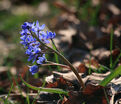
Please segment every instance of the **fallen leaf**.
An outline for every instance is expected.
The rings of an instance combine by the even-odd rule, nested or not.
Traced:
[[[104,91],[104,87],[97,85],[99,86],[91,85],[93,84],[88,84],[84,90],[83,89],[82,94],[84,101],[88,104],[107,104],[106,95],[105,97]],[[111,97],[107,95],[107,90],[105,87],[106,94],[108,97],[109,100],[110,98]]]
[[[63,77],[59,77],[59,79],[58,79],[53,83],[49,83],[45,86],[48,88],[58,88],[65,89],[69,88],[69,85],[71,88],[72,84],[66,81]]]
[[[81,63],[78,67],[77,69],[79,73],[87,73],[88,71],[88,70],[85,65],[86,64]]]

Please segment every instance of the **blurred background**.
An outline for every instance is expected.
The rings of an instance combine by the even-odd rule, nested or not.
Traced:
[[[25,22],[32,22],[38,20],[42,24],[46,24],[48,29],[57,33],[56,37],[54,40],[57,46],[69,60],[73,65],[78,66],[80,62],[81,62],[87,59],[93,58],[97,60],[100,64],[104,65],[109,66],[109,61],[107,61],[109,57],[110,53],[110,35],[113,30],[114,35],[113,40],[114,40],[113,45],[113,49],[116,49],[120,54],[121,42],[121,34],[120,36],[121,28],[121,0],[0,0],[0,85],[1,93],[6,92],[2,88],[9,86],[8,82],[9,82],[10,75],[15,75],[23,70],[23,66],[28,65],[27,58],[25,52],[23,48],[20,44],[20,37],[21,25]],[[8,74],[2,74],[6,72]],[[55,61],[54,59],[51,60]]]

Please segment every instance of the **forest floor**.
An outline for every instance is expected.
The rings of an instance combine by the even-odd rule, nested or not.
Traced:
[[[0,26],[0,86],[0,104],[121,104],[121,73],[110,81],[107,86],[103,87],[98,84],[120,65],[121,65],[121,1],[109,0],[90,0],[79,0],[70,2],[67,0],[65,2],[55,1],[51,2],[47,1],[43,1],[34,3],[34,0],[29,1],[27,0],[23,1],[15,0],[0,0],[0,17],[1,21]],[[26,21],[32,22],[36,20],[47,25],[46,29],[55,32],[56,34],[54,41],[57,47],[61,52],[72,64],[76,68],[86,87],[83,90],[76,77],[70,68],[56,55],[52,53],[48,53],[47,59],[57,63],[64,64],[59,66],[54,65],[44,66],[40,67],[39,72],[34,76],[29,72],[28,67],[30,64],[27,60],[27,56],[25,55],[25,51],[20,44],[20,37],[21,25]],[[68,92],[68,95],[52,93],[41,91],[37,91],[27,87],[20,78],[20,76],[28,83],[33,86],[37,87],[52,88],[58,88]]]

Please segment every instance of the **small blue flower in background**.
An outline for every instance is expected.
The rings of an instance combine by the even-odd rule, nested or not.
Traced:
[[[20,43],[23,45],[26,50],[26,52],[25,52],[28,56],[28,61],[32,61],[32,63],[37,64],[32,66],[31,65],[30,69],[29,69],[32,74],[32,75],[36,73],[37,71],[38,73],[39,65],[43,64],[46,60],[45,54],[43,53],[44,51],[42,46],[41,45],[33,35],[36,35],[40,41],[44,43],[45,44],[51,43],[49,41],[49,39],[53,39],[54,38],[56,34],[52,32],[46,31],[44,31],[45,25],[46,24],[40,25],[38,21],[35,22],[31,23],[29,22],[25,22],[22,26],[22,31],[20,32],[21,36],[20,39],[21,39]]]

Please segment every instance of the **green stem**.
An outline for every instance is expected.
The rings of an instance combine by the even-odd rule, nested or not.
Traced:
[[[28,87],[34,90],[41,91],[43,91],[51,93],[64,94],[68,96],[68,92],[61,89],[55,88],[50,88],[36,87],[29,84],[25,81],[23,80],[21,76],[20,77],[21,79],[24,84]]]
[[[56,49],[58,52],[62,53],[60,51],[56,46],[54,41],[52,40],[54,39],[51,39],[52,45],[53,43],[54,49]]]
[[[83,90],[85,87],[84,83],[83,82],[83,81],[79,75],[79,74],[75,68],[73,66],[62,54],[50,47],[45,44],[38,39],[36,35],[33,35],[40,43],[51,51],[52,51],[58,55],[65,63],[69,66],[76,76],[79,82],[82,87]]]

